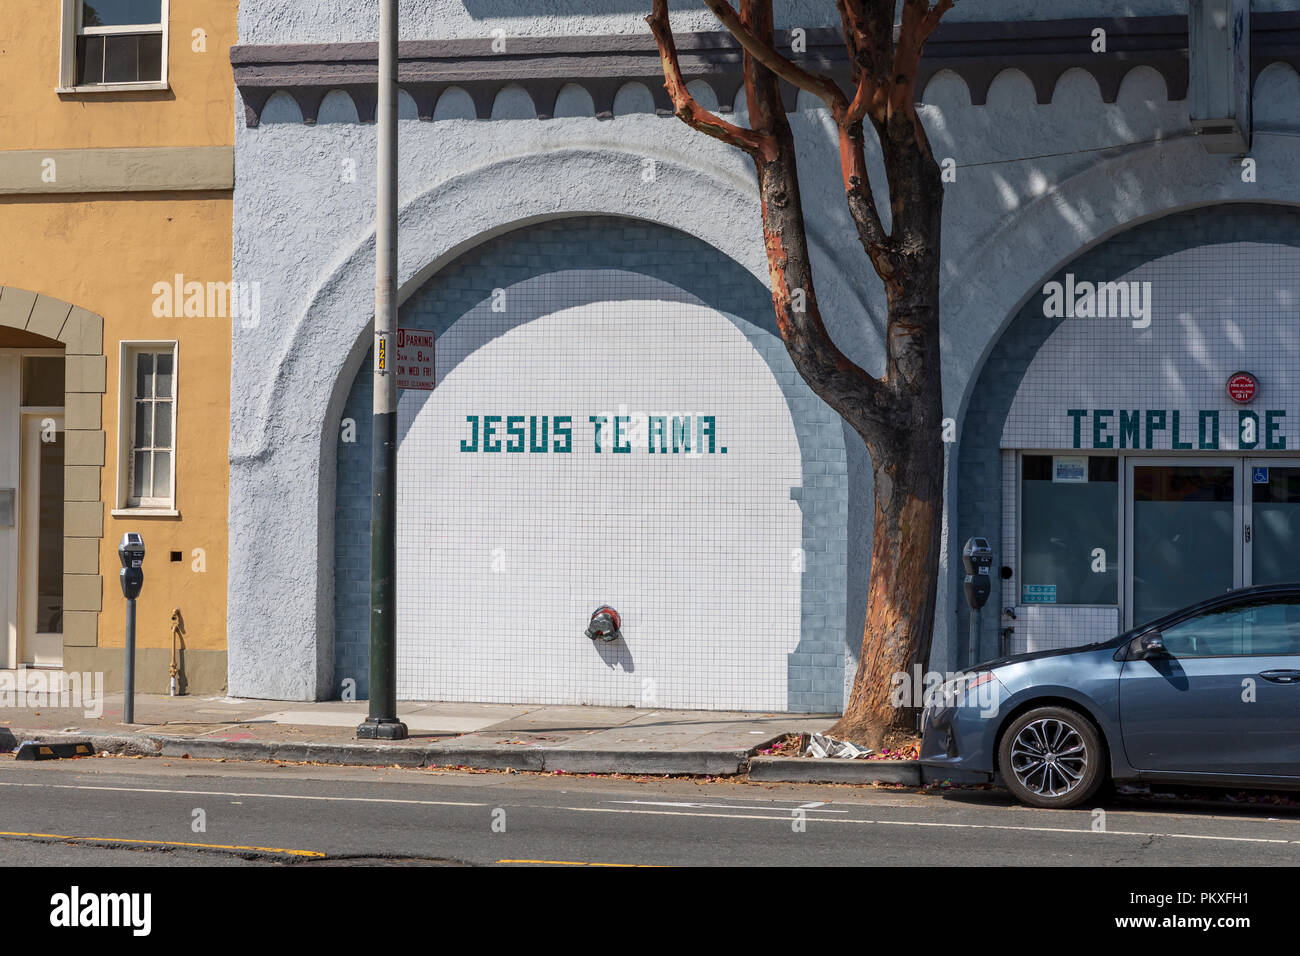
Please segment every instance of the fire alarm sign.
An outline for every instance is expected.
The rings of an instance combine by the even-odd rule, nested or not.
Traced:
[[[1237,372],[1228,378],[1227,387],[1228,393],[1232,400],[1238,403],[1247,403],[1254,398],[1258,387],[1258,383],[1255,377],[1247,372]]]

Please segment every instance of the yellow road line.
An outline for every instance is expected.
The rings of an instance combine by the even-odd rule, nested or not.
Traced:
[[[327,855],[322,852],[307,850],[236,845],[222,845],[169,841],[146,840],[114,837],[91,837],[38,833],[8,832],[0,831],[0,837],[50,839],[71,842],[86,842],[116,844],[132,844],[194,848],[262,852],[316,858],[323,858]]]
[[[627,868],[647,868],[653,865],[639,864],[611,863],[584,861],[539,860],[525,859],[502,859],[497,861],[498,864],[530,864],[576,866],[614,867]]]

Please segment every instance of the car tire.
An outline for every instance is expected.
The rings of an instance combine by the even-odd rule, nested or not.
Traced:
[[[1058,706],[1045,706],[1032,709],[1020,715],[1005,730],[999,748],[999,769],[1008,788],[1019,802],[1039,808],[1062,809],[1078,806],[1093,797],[1108,778],[1105,747],[1100,734],[1091,720],[1075,710]]]

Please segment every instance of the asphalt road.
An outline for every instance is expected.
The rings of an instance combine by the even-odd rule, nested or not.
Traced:
[[[1120,801],[1106,804],[1102,831],[1094,810],[1048,811],[1020,808],[1001,791],[979,790],[931,794],[856,787],[442,772],[182,760],[92,758],[34,763],[0,760],[0,866],[203,866],[222,865],[305,866],[365,864],[835,865],[1293,865],[1300,860],[1300,812],[1277,809],[1203,810],[1190,805]]]

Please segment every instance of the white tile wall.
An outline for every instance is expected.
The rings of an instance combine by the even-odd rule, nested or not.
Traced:
[[[438,386],[432,393],[403,392],[399,408],[399,698],[782,710],[787,704],[787,656],[799,642],[801,514],[790,488],[802,485],[800,450],[788,407],[769,367],[728,317],[685,300],[668,285],[648,296],[645,277],[613,272],[559,272],[506,288],[501,312],[488,300],[451,327],[438,341]],[[459,442],[470,434],[466,416],[572,416],[572,453],[462,453]],[[648,415],[716,415],[715,454],[648,454]],[[624,641],[602,646],[583,636],[591,612],[606,602],[622,613]],[[589,415],[630,415],[631,453],[615,454],[608,424],[597,455]]]
[[[1066,648],[1110,639],[1120,633],[1118,608],[1023,605],[1017,607],[1017,619],[1009,647],[1009,654],[1028,653],[1043,650]]]
[[[1197,444],[1198,410],[1219,410],[1221,450],[1238,449],[1238,407],[1226,394],[1226,380],[1237,371],[1253,372],[1261,386],[1251,406],[1263,420],[1264,409],[1287,409],[1283,430],[1289,451],[1300,446],[1300,408],[1295,407],[1300,383],[1300,251],[1292,246],[1242,242],[1192,248],[1148,262],[1119,279],[1126,282],[1151,282],[1151,326],[1139,330],[1126,318],[1065,318],[1031,362],[1019,388],[1004,429],[1002,445],[1008,448],[1072,448],[1074,424],[1066,409],[1148,409],[1181,410],[1180,439]],[[1165,430],[1152,433],[1154,448],[1172,448],[1172,416]],[[1092,448],[1092,420],[1084,419],[1080,446]],[[1076,274],[1076,282],[1105,280],[1104,276]],[[1118,436],[1117,414],[1110,419],[1109,436]],[[1140,441],[1146,446],[1145,417]]]

